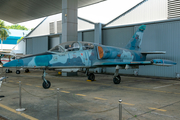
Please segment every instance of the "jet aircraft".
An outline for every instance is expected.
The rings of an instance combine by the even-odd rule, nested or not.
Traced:
[[[66,42],[58,45],[46,52],[41,54],[37,54],[24,57],[14,60],[3,65],[3,67],[7,67],[26,68],[38,68],[43,69],[43,77],[42,75],[43,82],[42,86],[46,89],[48,89],[51,85],[50,81],[49,81],[45,79],[46,73],[46,69],[70,69],[85,68],[89,80],[95,80],[95,76],[94,74],[89,72],[90,67],[91,68],[104,67],[115,67],[115,73],[113,78],[113,82],[118,85],[121,81],[121,78],[119,74],[119,69],[125,69],[138,68],[140,64],[141,65],[152,65],[167,66],[176,65],[176,63],[172,61],[168,60],[160,59],[153,59],[150,61],[145,61],[146,59],[147,54],[164,54],[167,52],[161,51],[151,51],[145,52],[141,51],[140,44],[141,46],[143,34],[146,27],[145,25],[141,25],[133,36],[132,38],[125,48],[121,48],[109,46],[102,45],[94,43],[75,41],[77,42],[72,41]],[[16,72],[18,75],[20,72],[18,69]]]

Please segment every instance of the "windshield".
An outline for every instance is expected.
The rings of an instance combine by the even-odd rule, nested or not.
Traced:
[[[66,51],[76,51],[80,49],[80,46],[78,42],[71,41],[64,43],[60,44],[65,50]]]
[[[53,48],[48,51],[55,52],[64,52],[64,50],[60,47],[62,46],[58,45]]]
[[[82,44],[83,48],[83,50],[94,49],[94,44],[93,43],[85,42],[80,43]]]
[[[58,45],[48,51],[57,52],[72,51],[77,51],[81,49],[81,50],[85,50],[94,49],[94,44],[89,42],[78,42],[71,41],[63,43],[59,45]],[[82,49],[81,47],[82,45]]]

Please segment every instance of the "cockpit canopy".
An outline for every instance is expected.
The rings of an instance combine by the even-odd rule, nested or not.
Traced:
[[[61,52],[72,51],[85,50],[94,49],[94,44],[89,42],[81,42],[77,41],[79,42],[70,41],[68,42],[67,42],[60,44],[49,50],[51,52]]]

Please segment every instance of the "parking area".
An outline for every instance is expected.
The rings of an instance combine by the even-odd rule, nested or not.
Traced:
[[[47,71],[47,80],[51,81],[51,89],[43,89],[42,84],[42,71],[38,70],[31,70],[30,73],[24,73],[22,70],[20,75],[16,75],[14,70],[13,73],[1,73],[1,77],[5,75],[8,77],[1,87],[0,96],[2,95],[6,96],[0,101],[0,116],[4,117],[10,120],[57,120],[57,88],[59,88],[60,101],[59,110],[60,120],[115,120],[119,119],[119,102],[118,104],[119,98],[123,100],[122,104],[123,108],[122,110],[123,120],[176,120],[180,118],[180,81],[173,79],[164,79],[140,77],[128,76],[121,76],[121,84],[113,84],[112,79],[113,75],[100,74],[96,74],[96,81],[91,82],[87,81],[87,78],[84,74],[80,73],[79,76],[73,77],[62,77],[56,73],[58,71]],[[16,109],[19,108],[19,81],[23,82],[22,83],[22,108],[26,108],[26,110],[22,112],[16,112]]]

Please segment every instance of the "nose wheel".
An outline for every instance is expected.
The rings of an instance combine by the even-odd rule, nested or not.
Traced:
[[[44,69],[42,78],[43,80],[42,86],[45,90],[46,89],[50,88],[51,84],[51,82],[45,79],[46,74],[47,74],[45,70]]]
[[[50,88],[51,84],[50,81],[47,80],[43,82],[42,85],[44,89],[46,89]]]

